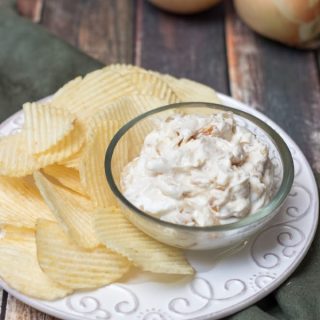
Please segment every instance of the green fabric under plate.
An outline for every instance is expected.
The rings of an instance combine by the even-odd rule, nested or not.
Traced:
[[[55,37],[42,28],[17,15],[10,0],[9,4],[0,6],[0,121],[2,121],[10,115],[21,108],[23,103],[27,101],[34,101],[52,94],[65,83],[78,75],[82,75],[86,73],[102,66],[102,64],[90,58],[78,50]]]
[[[53,93],[66,82],[78,75],[82,75],[101,66],[100,63],[88,57],[76,49],[55,37],[42,28],[17,15],[10,0],[8,4],[0,6],[0,122],[21,108],[22,104],[27,101],[34,101]],[[298,319],[305,320],[320,319],[320,249],[319,232],[317,232],[316,238],[306,258],[293,275],[278,289],[272,294],[255,305],[229,318],[233,320],[268,320],[275,319],[294,320]]]

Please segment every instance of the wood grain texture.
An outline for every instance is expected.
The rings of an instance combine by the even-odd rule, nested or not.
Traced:
[[[260,52],[256,43],[256,37],[254,33],[247,30],[247,28],[236,15],[235,11],[233,9],[229,4],[226,9],[227,13],[226,20],[226,42],[228,63],[228,67],[230,86],[230,90],[233,97],[244,102],[257,109],[262,108],[261,103],[261,98],[263,89],[262,80],[262,71],[260,68]]]
[[[32,20],[33,22],[38,23],[41,19],[42,10],[43,6],[43,1],[45,0],[17,0],[17,9],[20,14]]]
[[[311,163],[314,169],[320,170],[320,87],[316,60],[313,52],[297,50],[284,46],[258,36],[246,27],[239,19],[229,2],[227,11],[226,30],[227,51],[229,66],[229,75],[231,92],[234,97],[245,102],[262,111],[276,122],[296,141]]]
[[[41,24],[45,27],[51,32],[63,39],[72,45],[77,46],[78,42],[78,35],[79,25],[82,13],[83,6],[82,1],[74,0],[76,1],[52,0],[45,0],[43,11]]]
[[[186,77],[209,85],[222,92],[228,92],[226,55],[225,52],[224,29],[224,10],[223,5],[219,5],[203,13],[191,16],[184,16],[174,15],[160,10],[151,5],[148,1],[137,0],[136,29],[136,40],[135,63],[143,67],[160,71],[160,72],[169,73],[179,77]]]
[[[34,309],[28,306],[14,298],[13,296],[9,295],[8,297],[5,315],[2,319],[7,320],[56,320],[56,318],[49,316]]]
[[[79,48],[90,56],[106,64],[118,62],[128,63],[132,63],[133,51],[133,4],[132,0],[97,0],[93,1],[89,0],[75,0],[71,1],[59,0],[45,0],[43,11],[43,18],[41,23],[52,32],[69,43]]]

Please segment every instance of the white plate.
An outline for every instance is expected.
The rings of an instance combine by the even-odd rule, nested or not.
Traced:
[[[318,193],[315,180],[310,167],[302,152],[287,134],[278,126],[265,116],[249,107],[227,96],[219,95],[224,104],[249,112],[263,120],[280,133],[288,145],[293,155],[295,167],[295,178],[293,188],[281,212],[264,230],[249,241],[244,248],[232,254],[223,254],[218,257],[211,252],[186,252],[187,257],[197,272],[195,279],[163,276],[154,276],[150,274],[136,271],[129,275],[125,282],[108,286],[94,291],[77,293],[58,301],[50,302],[29,298],[8,287],[4,282],[0,281],[2,287],[18,299],[33,307],[56,317],[69,320],[74,319],[117,319],[130,320],[217,319],[234,313],[260,300],[280,285],[297,267],[307,252],[315,233],[318,219]],[[22,112],[18,112],[0,126],[0,134],[8,134],[19,130],[23,122]]]

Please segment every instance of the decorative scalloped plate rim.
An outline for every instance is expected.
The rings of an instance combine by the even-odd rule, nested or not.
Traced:
[[[291,206],[287,208],[286,213],[280,213],[275,219],[280,215],[286,215],[294,219],[282,222],[272,220],[268,227],[247,244],[246,248],[234,254],[238,256],[241,262],[250,257],[256,264],[255,273],[249,272],[241,278],[246,277],[250,285],[239,279],[230,279],[224,282],[222,291],[230,292],[232,286],[240,287],[240,293],[226,298],[214,298],[214,292],[213,287],[209,281],[199,277],[188,284],[190,286],[183,289],[186,295],[192,291],[193,295],[189,299],[181,297],[181,292],[166,305],[162,301],[156,305],[139,309],[139,300],[132,291],[140,286],[147,286],[148,282],[125,286],[126,284],[112,286],[127,292],[133,301],[134,306],[129,310],[123,310],[124,305],[130,306],[130,302],[123,298],[114,306],[115,318],[110,312],[100,308],[100,302],[96,299],[85,295],[79,302],[80,308],[86,308],[88,303],[93,303],[92,311],[70,309],[66,307],[73,297],[77,297],[76,293],[60,301],[65,301],[65,305],[54,306],[55,302],[42,301],[28,297],[10,288],[4,281],[0,280],[0,286],[19,300],[43,312],[62,319],[118,319],[129,320],[133,319],[149,320],[153,319],[166,320],[180,319],[185,320],[194,320],[217,319],[228,316],[249,306],[268,295],[286,280],[298,266],[305,256],[313,240],[317,226],[319,210],[319,197],[316,182],[309,164],[299,148],[289,136],[277,125],[263,114],[228,96],[219,93],[219,96],[224,104],[250,113],[260,118],[278,131],[291,148],[292,152],[299,158],[302,164],[298,170],[297,175],[301,175],[302,171],[307,177],[304,182],[309,189],[299,182],[296,186],[305,190],[309,197],[310,203],[300,216],[299,209]],[[267,252],[263,256],[263,260],[259,261],[259,252],[254,252],[254,245],[265,247],[264,240],[259,245],[259,237],[265,232],[271,232],[273,228],[284,228],[277,236],[277,243],[273,250],[281,246],[286,265],[286,269],[277,274],[273,272],[273,268],[280,266],[280,258],[276,254]],[[15,128],[13,122],[20,118],[23,111],[19,111],[5,121],[0,126],[0,133],[17,128],[22,125],[18,120]],[[204,306],[190,312],[178,312],[175,306],[184,304],[186,308],[197,299],[205,302]],[[284,224],[297,222],[303,219],[310,224],[306,235],[293,225]],[[219,303],[230,302],[233,298],[239,299],[216,312],[210,305],[215,302]],[[286,244],[286,241],[292,241],[295,232],[302,238],[296,243]],[[222,267],[227,264],[229,257],[219,262]],[[204,274],[208,274],[217,268],[213,265],[210,270],[205,270]],[[197,288],[196,281],[201,288],[206,290],[205,294]],[[103,288],[93,291],[91,294],[108,289]],[[246,296],[240,294],[247,291],[252,291]],[[293,197],[297,196],[297,192],[293,192]],[[291,231],[285,230],[292,227]],[[165,291],[170,290],[166,287]],[[293,250],[297,247],[297,251]]]

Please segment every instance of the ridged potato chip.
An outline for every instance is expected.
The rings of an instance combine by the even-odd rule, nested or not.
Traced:
[[[121,127],[129,121],[141,114],[153,109],[163,106],[167,104],[165,100],[162,100],[156,97],[151,96],[147,95],[137,95],[136,94],[128,96],[118,99],[105,110],[101,110],[95,117],[102,117],[106,120],[114,120],[118,121]],[[93,125],[89,123],[89,128]]]
[[[181,102],[205,102],[216,103],[221,104],[221,100],[218,97],[215,91],[211,88],[203,84],[187,79],[181,78],[183,79],[178,79],[168,75],[162,75],[162,79],[168,84],[175,93]]]
[[[22,177],[31,174],[39,169],[66,159],[79,151],[84,143],[85,139],[83,128],[78,124],[76,124],[73,130],[59,142],[49,150],[35,155],[30,155],[27,150],[27,140],[26,133],[23,131],[17,134],[4,137],[0,139],[0,175],[14,177]]]
[[[131,94],[136,90],[129,79],[124,78],[115,70],[105,66],[105,68],[94,71],[88,74],[81,80],[73,80],[74,82],[65,86],[65,88],[60,89],[57,94],[53,97],[52,104],[59,107],[65,108],[74,113],[79,117],[79,119],[85,122],[87,118],[95,114],[100,108],[106,108],[111,102],[120,97]]]
[[[59,106],[60,102],[65,102],[65,101],[69,95],[70,97],[75,91],[79,90],[80,85],[82,81],[82,76],[79,76],[71,80],[64,85],[55,93],[53,98],[51,101],[51,102],[55,102],[55,104]],[[60,107],[65,108],[65,105],[62,104]]]
[[[26,146],[27,144],[26,136],[21,132],[14,135],[6,136],[0,139],[0,175],[15,177],[20,177],[28,175],[37,170],[41,167],[41,163],[35,159],[35,158],[28,154]]]
[[[63,186],[67,188],[84,196],[86,196],[86,193],[80,182],[80,178],[79,173],[76,169],[66,167],[62,165],[55,164],[47,167],[43,168],[43,172],[47,175],[51,177],[61,184]]]
[[[41,163],[41,168],[47,166],[51,164],[57,163],[69,158],[71,156],[75,154],[80,150],[83,145],[85,141],[85,136],[84,129],[79,122],[75,122],[74,129],[57,144],[49,150],[35,155],[36,159]]]
[[[195,101],[200,102],[222,103],[213,89],[201,83],[184,78],[178,79],[172,76],[163,74],[156,72],[135,67],[133,68],[122,66],[123,76],[131,80],[136,89],[136,94],[153,96],[169,103],[186,102]]]
[[[57,163],[60,165],[62,165],[68,168],[78,170],[79,168],[79,162],[83,152],[84,148],[84,146],[76,153],[75,153],[69,157]]]
[[[43,200],[34,183],[32,177],[20,178],[13,178],[0,176],[0,226],[8,224],[20,227],[34,228],[36,223],[37,219],[42,218],[55,221],[55,218]]]
[[[108,120],[104,116],[104,114],[100,112],[91,122],[88,131],[87,143],[86,148],[80,161],[79,169],[81,182],[83,186],[96,206],[102,206],[117,205],[117,202],[107,183],[104,168],[104,161],[106,149],[112,138],[119,128],[119,122],[115,120]],[[127,160],[127,151],[124,147],[122,154],[118,158],[120,166],[121,162]]]
[[[93,250],[88,250],[82,249],[73,242],[62,230],[57,223],[44,220],[39,220],[37,225],[36,234],[36,238],[38,257],[39,263],[43,271],[52,279],[56,282],[64,286],[75,289],[93,289],[114,282],[123,276],[129,270],[130,264],[126,259],[104,247],[100,247]]]
[[[37,260],[37,253],[34,230],[22,228],[15,228],[10,226],[2,229],[3,236],[0,240],[0,276],[9,286],[23,294],[37,299],[54,300],[63,297],[72,292],[72,290],[58,284],[53,281],[41,270]]]
[[[122,76],[126,81],[130,81],[135,88],[135,93],[139,95],[144,95],[151,96],[157,98],[166,102],[165,104],[176,103],[181,101],[176,93],[167,82],[163,80],[161,76],[155,72],[145,70],[141,69],[139,70],[133,69],[128,71]]]
[[[133,95],[142,95],[151,96],[158,99],[163,100],[166,104],[180,102],[180,99],[178,95],[172,88],[167,80],[168,79],[163,78],[163,74],[153,71],[144,69],[136,66],[131,65],[119,64],[109,65],[108,68],[110,70],[117,71],[122,76],[130,81],[135,88]],[[172,78],[177,80],[175,77],[167,76]]]
[[[199,101],[221,103],[214,90],[200,83],[186,79],[177,79],[171,76],[161,74],[156,72],[145,70],[136,66],[119,64],[109,66],[92,72],[88,74],[83,78],[79,77],[71,81],[58,91],[53,98],[53,105],[65,108],[79,116],[81,120],[85,122],[100,109],[108,109],[110,104],[119,98],[135,94],[152,96],[163,100],[166,104],[187,101]]]
[[[19,227],[12,225],[8,224],[1,227],[1,232],[0,241],[4,239],[8,242],[16,242],[16,245],[19,245],[24,248],[34,248],[35,244],[35,230],[32,228],[23,227]]]
[[[35,154],[46,151],[53,147],[67,135],[70,133],[74,126],[75,116],[66,110],[56,108],[49,104],[29,103],[25,103],[23,106],[24,117],[25,121],[23,130],[25,131],[27,143],[27,149],[29,154]]]
[[[126,74],[128,72],[135,71],[139,71],[144,70],[144,69],[135,65],[125,64],[121,64],[122,63],[118,64],[112,64],[108,66],[108,69],[114,71],[119,72],[121,74]]]
[[[165,81],[157,73],[145,70],[135,66],[127,65],[112,65],[92,72],[88,74],[82,79],[77,78],[66,85],[54,95],[52,103],[54,106],[66,108],[71,112],[76,114],[83,123],[86,123],[88,118],[92,116],[98,111],[104,109],[108,109],[111,104],[116,100],[122,97],[133,95],[147,95],[164,101],[164,104],[179,102],[179,98],[169,84]]]
[[[98,209],[95,212],[95,229],[99,240],[112,250],[126,257],[136,265],[146,271],[150,271],[156,273],[181,274],[193,274],[194,270],[188,263],[181,250],[167,246],[151,238],[138,229],[125,218],[120,209],[112,208]]]
[[[46,203],[63,227],[78,246],[89,249],[97,247],[100,244],[95,234],[93,224],[93,212],[94,208],[92,204],[88,199],[69,191],[50,182],[44,175],[37,171],[34,175],[35,182]]]

